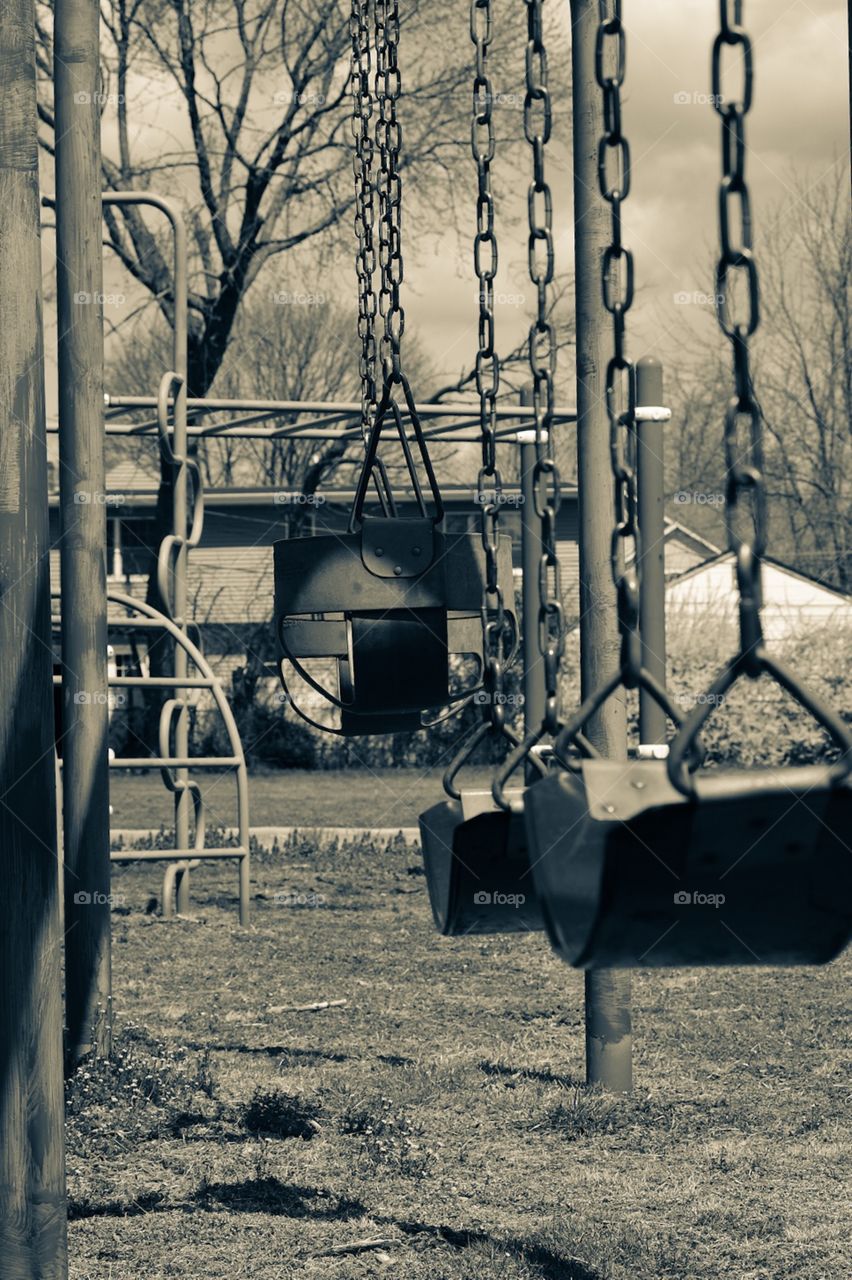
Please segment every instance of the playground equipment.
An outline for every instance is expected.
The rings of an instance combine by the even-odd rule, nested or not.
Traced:
[[[630,187],[630,151],[622,129],[621,89],[626,69],[626,41],[619,10],[598,25],[594,74],[603,96],[604,133],[598,144],[598,190],[612,210],[610,242],[601,256],[602,299],[613,321],[613,344],[605,380],[615,506],[611,564],[621,645],[621,668],[593,692],[565,725],[558,716],[556,682],[563,645],[558,630],[543,651],[547,697],[543,719],[509,755],[494,784],[494,799],[503,813],[489,813],[480,795],[463,796],[454,786],[455,773],[485,733],[477,731],[444,777],[451,801],[426,812],[420,822],[435,923],[445,934],[507,930],[525,884],[534,883],[529,918],[515,927],[534,927],[542,916],[556,951],[574,966],[597,969],[639,966],[825,963],[845,947],[852,929],[852,870],[840,832],[852,827],[852,790],[844,784],[852,768],[852,740],[842,721],[766,651],[760,625],[760,562],[766,545],[761,415],[751,385],[747,341],[759,324],[758,293],[745,174],[745,119],[752,97],[752,52],[748,37],[723,3],[722,26],[713,50],[713,100],[723,122],[723,173],[719,196],[721,245],[717,276],[720,327],[733,346],[735,387],[726,412],[727,523],[740,594],[740,648],[684,723],[669,700],[659,675],[647,669],[641,633],[643,571],[638,488],[639,421],[664,417],[661,404],[638,403],[636,370],[626,352],[626,318],[634,292],[633,258],[621,235],[622,206]],[[817,718],[840,751],[836,764],[802,769],[698,772],[703,757],[697,735],[706,719],[740,677],[755,679],[767,673]],[[589,721],[618,689],[639,689],[678,730],[666,760],[659,749],[627,764],[603,758],[584,732]],[[517,769],[542,764],[532,752],[550,737],[558,770],[511,795],[504,789]],[[723,97],[722,58],[726,46],[742,50],[745,84],[739,100]],[[731,320],[730,279],[737,271],[747,278],[748,313],[744,320]],[[740,510],[751,497],[754,534],[740,531]],[[740,244],[732,241],[733,203],[739,202]],[[743,462],[738,430],[742,418],[749,426]],[[529,204],[540,183],[537,170]]]
[[[112,849],[108,855],[111,862],[155,861],[167,863],[163,881],[163,915],[189,910],[189,870],[206,860],[234,859],[237,863],[240,925],[248,925],[250,909],[250,866],[247,768],[238,729],[220,681],[203,656],[198,628],[188,615],[187,556],[201,539],[204,516],[204,491],[200,468],[188,455],[186,368],[188,296],[188,266],[186,232],[177,204],[153,193],[104,192],[103,205],[148,207],[166,216],[173,237],[174,307],[173,369],[164,371],[152,405],[157,411],[151,427],[174,478],[171,490],[171,529],[157,550],[156,575],[162,609],[123,593],[104,590],[104,613],[107,599],[123,612],[105,618],[109,628],[168,637],[173,646],[173,675],[110,676],[107,682],[111,688],[163,689],[171,693],[160,708],[159,755],[110,758],[110,770],[159,770],[164,784],[175,799],[175,841],[172,849],[145,850]],[[227,769],[235,773],[238,841],[231,846],[206,848],[206,823],[203,788],[189,776],[191,770]],[[187,691],[207,690],[223,721],[230,748],[229,756],[190,757]],[[63,624],[63,635],[74,635],[86,619],[67,606],[67,586],[63,577],[61,616],[54,618],[54,629]],[[45,196],[42,203],[59,211],[61,202]],[[84,931],[92,926],[84,913],[79,927]],[[114,434],[113,423],[106,422],[106,434]]]
[[[513,608],[505,605],[506,588],[512,583],[511,540],[497,536],[495,513],[492,535],[454,534],[444,533],[442,499],[412,392],[400,362],[404,315],[400,300],[403,265],[401,233],[402,186],[398,159],[403,136],[395,111],[402,84],[398,67],[399,17],[397,0],[376,0],[372,33],[368,0],[353,3],[352,54],[358,254],[361,397],[361,427],[366,449],[347,534],[282,540],[275,544],[276,631],[281,647],[281,680],[295,711],[312,725],[347,736],[424,728],[428,712],[452,713],[483,686],[480,678],[494,643],[502,649],[506,629],[518,630]],[[385,422],[392,417],[419,513],[416,518],[400,518],[378,450]],[[375,48],[376,145],[379,153],[379,255],[381,278],[377,301],[374,289],[372,146],[368,125],[373,108],[369,72],[371,40]],[[341,712],[339,726],[322,724],[307,714],[288,682],[287,663],[330,706]],[[489,341],[485,336],[480,302],[480,356],[477,363],[477,383],[495,408],[496,383],[489,394],[483,388],[485,358],[494,364],[492,315]],[[473,654],[479,669],[474,681],[452,689],[451,658]],[[334,659],[337,693],[305,668],[305,659]],[[377,311],[385,319],[380,352],[383,374],[382,396],[376,404],[376,348],[374,322]],[[404,423],[401,397],[433,504],[429,512]],[[479,215],[489,226],[477,236],[477,267],[482,244],[493,241],[493,207],[480,199]],[[383,514],[365,515],[364,505],[371,479],[375,485]],[[489,463],[480,475],[480,484],[495,476],[493,422]]]
[[[341,710],[340,734],[379,733],[422,728],[424,708],[445,708],[469,699],[480,681],[451,693],[450,655],[477,654],[482,639],[478,604],[483,590],[484,559],[473,534],[446,534],[442,529],[443,506],[413,401],[409,403],[412,427],[429,481],[435,514],[429,515],[413,464],[410,469],[421,517],[404,519],[397,515],[367,516],[363,510],[369,476],[373,473],[382,424],[381,415],[372,433],[351,515],[348,534],[281,540],[275,544],[277,634],[282,648],[281,677],[295,711],[317,727],[328,728],[309,717],[287,686],[286,662],[330,704]],[[340,696],[320,684],[301,660],[320,657],[336,659]],[[504,537],[499,554],[504,581],[511,581],[511,542]],[[410,462],[410,449],[401,417],[395,413],[398,435]]]
[[[600,24],[596,78],[603,93],[606,130],[599,147],[599,189],[613,210],[613,237],[602,262],[604,304],[614,317],[614,348],[607,372],[607,401],[616,502],[612,571],[618,593],[623,669],[585,702],[555,738],[555,757],[565,766],[574,752],[583,762],[531,786],[524,802],[533,871],[551,941],[562,958],[579,967],[825,963],[839,953],[852,936],[852,871],[843,834],[852,829],[852,738],[841,719],[766,650],[761,628],[761,564],[767,536],[761,412],[751,382],[748,341],[759,325],[759,294],[745,162],[745,121],[752,102],[752,45],[740,22],[741,4],[722,3],[720,30],[713,45],[713,103],[722,120],[722,177],[719,190],[720,254],[716,272],[717,319],[733,350],[734,388],[725,413],[726,525],[736,565],[740,626],[740,647],[678,730],[665,761],[642,760],[626,764],[598,759],[582,732],[589,718],[617,688],[644,687],[677,724],[661,684],[644,669],[638,625],[642,590],[635,468],[637,427],[634,370],[626,355],[624,317],[633,295],[632,257],[621,241],[621,206],[630,186],[629,148],[621,129],[620,91],[625,72],[625,38],[619,15]],[[709,715],[740,678],[754,680],[767,674],[816,718],[839,751],[834,764],[792,769],[748,769],[701,774],[697,735]],[[724,50],[734,48],[742,55],[743,83],[739,97],[725,96],[722,72]],[[745,279],[745,318],[733,318],[735,276]],[[614,150],[621,156],[620,178],[609,184],[605,157]],[[604,74],[607,42],[616,41],[616,74]],[[624,263],[624,277],[619,296],[610,273]],[[523,748],[495,784],[499,791]],[[742,421],[747,423],[747,442],[740,440]],[[632,540],[632,568],[624,549]],[[736,209],[740,241],[733,232]]]

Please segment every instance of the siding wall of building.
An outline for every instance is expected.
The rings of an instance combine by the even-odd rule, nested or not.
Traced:
[[[763,627],[766,638],[771,641],[780,640],[809,628],[832,626],[852,627],[852,602],[834,591],[781,566],[768,562],[763,565]],[[667,589],[667,611],[698,619],[712,615],[730,622],[735,621],[738,603],[733,555],[724,555],[680,580],[670,583]]]

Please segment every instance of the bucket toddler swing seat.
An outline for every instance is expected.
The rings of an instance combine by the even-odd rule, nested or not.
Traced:
[[[456,776],[481,742],[494,730],[487,719],[468,737],[444,775],[443,784],[448,797],[419,816],[419,827],[430,902],[436,927],[443,935],[456,936],[540,931],[544,926],[534,881],[531,875],[523,813],[517,807],[523,795],[520,789],[506,794],[512,808],[496,806],[491,789],[458,789]],[[502,732],[515,747],[518,739],[505,727]],[[544,766],[533,756],[536,768],[544,775]]]
[[[511,599],[511,540],[505,537],[486,547],[475,534],[445,531],[441,497],[410,387],[400,365],[400,345],[405,322],[399,294],[403,275],[401,227],[402,191],[399,158],[403,134],[395,112],[400,93],[398,0],[353,0],[352,45],[353,132],[355,140],[356,213],[362,427],[366,450],[347,531],[278,541],[275,545],[275,628],[281,651],[280,670],[285,692],[296,713],[314,727],[346,736],[416,730],[428,726],[427,712],[443,718],[459,709],[480,688],[484,665],[481,599],[494,574]],[[383,428],[392,417],[419,515],[399,517],[378,448]],[[290,666],[324,708],[339,716],[338,728],[316,720],[288,684]],[[465,686],[456,683],[453,659],[472,654],[479,670]],[[381,342],[383,391],[376,405],[376,315],[385,319]],[[427,508],[409,438],[409,430],[432,497],[431,513]],[[374,481],[383,514],[366,514],[364,508],[370,482]],[[378,297],[373,282],[377,259],[373,210],[378,193],[378,257],[381,279]],[[513,607],[505,610],[517,645],[518,630]],[[322,678],[304,664],[322,658]],[[371,77],[371,50],[375,49],[375,76]],[[380,172],[371,171],[376,154]]]
[[[443,504],[407,380],[400,374],[411,425],[434,504],[431,516],[426,507],[400,410],[387,384],[360,475],[347,533],[279,540],[275,545],[275,626],[281,649],[281,678],[295,711],[314,726],[344,735],[379,734],[424,728],[427,712],[450,713],[481,688],[482,654],[481,600],[485,578],[485,556],[476,533],[447,533],[443,527]],[[363,513],[384,422],[393,415],[420,515],[400,518],[391,503],[382,516]],[[317,722],[299,703],[286,681],[288,662],[325,705],[340,710],[339,730]],[[452,658],[474,655],[480,674],[463,688],[452,690]],[[330,659],[336,669],[336,689],[321,681],[304,666],[307,659]],[[502,537],[498,550],[501,581],[512,581],[511,539]],[[518,632],[513,610],[510,621]]]
[[[576,771],[559,770],[527,789],[523,802],[532,874],[551,944],[566,962],[579,968],[821,964],[833,959],[848,943],[852,929],[852,862],[848,846],[852,825],[852,791],[847,782],[852,764],[852,739],[839,717],[802,689],[792,674],[766,652],[761,643],[734,656],[675,735],[667,760],[616,761],[585,755]],[[707,771],[695,769],[697,736],[708,715],[741,676],[753,679],[767,673],[820,721],[841,753],[837,763],[802,767]],[[564,759],[581,727],[622,680],[622,676],[586,704],[556,739],[555,756]]]

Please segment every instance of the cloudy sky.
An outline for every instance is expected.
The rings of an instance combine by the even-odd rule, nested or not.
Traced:
[[[631,141],[634,172],[629,206],[625,206],[625,238],[635,252],[638,294],[631,318],[631,350],[635,356],[651,349],[668,363],[677,358],[678,336],[685,322],[700,326],[706,322],[698,307],[675,302],[675,294],[711,294],[716,224],[716,195],[720,166],[720,121],[705,97],[710,94],[710,48],[718,25],[718,4],[711,0],[626,0],[624,11],[628,34],[628,72],[624,95],[625,129]],[[795,199],[792,182],[797,174],[816,180],[837,164],[845,164],[848,150],[847,6],[828,0],[751,0],[744,7],[755,50],[755,101],[748,123],[748,174],[757,233],[781,201]],[[473,278],[458,267],[460,248],[454,232],[407,250],[410,261],[406,307],[411,325],[439,365],[451,372],[470,359],[476,338]],[[570,160],[565,147],[553,151],[550,168],[556,206],[558,270],[572,270]],[[499,292],[511,299],[528,292],[523,226],[502,237]],[[500,309],[498,320],[504,342],[516,341],[526,327],[523,309],[509,302]],[[565,69],[551,65],[551,82],[565,83]],[[510,7],[497,0],[496,11]]]

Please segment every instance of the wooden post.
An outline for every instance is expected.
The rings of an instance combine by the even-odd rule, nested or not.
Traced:
[[[70,1074],[87,1054],[109,1055],[111,1039],[110,886],[108,771],[109,716],[107,658],[106,529],[103,408],[102,232],[99,86],[98,0],[56,0],[54,30],[54,70],[56,133],[56,203],[61,543],[64,803],[66,1026],[66,1073]]]
[[[615,589],[610,568],[610,543],[614,520],[614,485],[610,468],[609,429],[605,403],[606,342],[610,331],[602,299],[601,258],[609,239],[609,214],[598,188],[597,149],[603,130],[602,105],[595,78],[595,51],[599,14],[596,0],[572,0],[572,60],[575,272],[577,355],[577,432],[579,511],[581,690],[585,699],[619,669],[620,655]],[[587,1080],[615,1091],[628,1091],[632,1084],[631,987],[630,972],[589,970],[585,975]],[[621,758],[626,755],[626,710],[623,697],[613,696],[591,720],[586,732],[603,756]]]
[[[64,1280],[67,1275],[65,1209],[59,900],[57,870],[47,488],[36,91],[33,0],[7,0],[0,9],[0,75],[4,88],[0,119],[0,800],[0,882],[3,898],[0,932],[0,1273],[9,1280]]]

